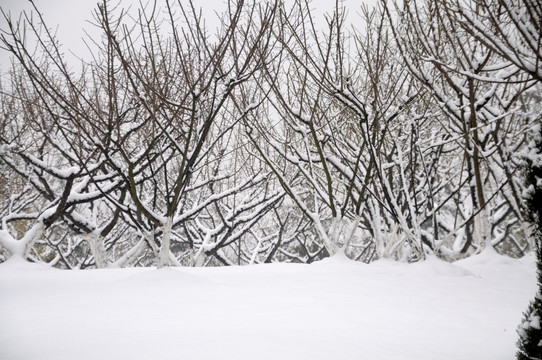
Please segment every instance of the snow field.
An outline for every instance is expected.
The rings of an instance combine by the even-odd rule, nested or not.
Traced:
[[[387,261],[378,261],[370,265],[356,263],[337,257],[311,265],[277,264],[239,267],[204,268],[141,268],[71,271],[60,271],[40,265],[11,260],[0,265],[0,360],[125,359],[366,359],[373,360],[414,359],[418,360],[461,359],[512,359],[515,353],[516,328],[526,307],[536,290],[534,257],[515,260],[492,254],[483,254],[454,264],[445,263],[435,259],[411,265]]]

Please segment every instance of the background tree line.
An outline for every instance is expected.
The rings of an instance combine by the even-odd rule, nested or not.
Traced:
[[[451,261],[485,250],[522,256],[533,247],[524,213],[522,169],[524,153],[541,119],[542,9],[534,0],[448,0],[394,3],[383,1],[374,8],[362,7],[359,21],[352,27],[340,2],[322,23],[308,1],[298,0],[292,3],[229,1],[217,29],[207,29],[201,11],[191,2],[167,0],[127,12],[121,3],[105,0],[93,12],[93,23],[102,36],[89,40],[93,56],[74,71],[38,11],[14,19],[4,13],[8,25],[1,36],[2,45],[16,60],[0,90],[0,245],[5,253],[66,268],[151,265],[206,266],[288,261],[308,263],[343,250],[350,258],[367,262],[381,257],[416,262],[432,254]],[[37,44],[26,42],[26,33],[33,33]]]

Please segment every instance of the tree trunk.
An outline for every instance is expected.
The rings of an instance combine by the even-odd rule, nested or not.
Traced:
[[[171,216],[166,219],[166,223],[163,227],[163,235],[161,244],[159,254],[158,268],[162,268],[162,267],[171,265],[170,254],[170,245],[173,217]]]
[[[102,237],[92,232],[85,236],[86,239],[90,247],[93,256],[95,261],[96,268],[101,269],[108,267],[107,256],[105,248],[103,244]]]

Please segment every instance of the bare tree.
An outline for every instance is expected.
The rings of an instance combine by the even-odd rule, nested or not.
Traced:
[[[114,193],[119,187],[119,183],[113,181],[107,176],[100,176],[101,192],[90,179],[98,176],[99,169],[103,162],[77,139],[77,131],[59,126],[61,122],[57,117],[60,110],[53,104],[47,104],[48,97],[38,94],[32,84],[32,79],[24,72],[20,72],[14,69],[11,78],[10,90],[2,93],[2,103],[4,113],[9,115],[3,125],[1,140],[4,150],[1,155],[3,163],[9,170],[10,181],[24,181],[26,185],[9,189],[14,193],[7,197],[2,218],[2,228],[5,232],[4,243],[14,254],[21,255],[29,254],[35,241],[39,240],[43,233],[57,221],[63,221],[76,233],[87,234],[96,266],[105,267],[107,262],[102,244],[93,234],[103,237],[109,233],[118,219],[119,213],[113,209],[100,224],[83,215],[85,209],[98,207],[97,202],[104,197],[103,190]],[[27,230],[25,235],[20,233],[23,229]],[[16,234],[14,239],[9,233]]]
[[[536,0],[482,0],[470,2],[449,1],[449,6],[459,13],[458,24],[472,36],[480,41],[489,49],[495,52],[538,81],[542,81],[542,11],[540,2]]]
[[[438,104],[445,119],[442,123],[442,130],[449,134],[449,141],[455,143],[457,151],[463,152],[462,159],[455,167],[468,190],[469,202],[458,191],[457,210],[453,225],[441,223],[447,230],[447,238],[456,237],[454,249],[460,249],[460,253],[465,253],[472,247],[478,250],[487,246],[495,246],[511,233],[510,228],[517,220],[522,228],[520,184],[518,177],[514,177],[518,164],[514,154],[524,143],[525,131],[527,127],[519,99],[535,84],[523,74],[519,74],[483,43],[460,28],[455,7],[447,1],[419,3],[408,2],[394,7],[397,14],[397,21],[386,1],[384,4],[388,17],[393,23],[393,33],[406,65],[411,73],[430,93],[434,103]],[[465,236],[458,236],[458,229],[465,229]],[[512,213],[515,221],[510,222],[509,217]],[[453,256],[440,246],[441,251]]]

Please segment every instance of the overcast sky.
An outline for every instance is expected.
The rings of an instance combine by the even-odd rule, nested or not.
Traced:
[[[82,39],[86,36],[83,29],[89,31],[93,27],[86,21],[92,19],[92,12],[99,0],[34,0],[43,15],[48,26],[56,30],[58,39],[63,46],[63,50],[68,54],[68,50],[83,58],[88,57],[88,51]],[[4,12],[9,13],[15,19],[24,10],[28,11],[32,8],[29,0],[0,0],[0,7]],[[208,17],[214,17],[214,12],[224,7],[225,0],[194,0],[195,6],[201,6]],[[350,19],[359,19],[357,14],[363,2],[374,3],[378,0],[344,0],[345,4],[349,10]],[[326,0],[313,0],[312,5],[319,12],[325,12],[331,10],[334,5],[334,1]],[[0,50],[0,72],[4,72],[9,68],[10,58],[6,51]],[[127,7],[131,4],[137,5],[139,0],[122,0],[121,6]],[[0,29],[5,29],[6,25],[5,20],[0,15]],[[165,0],[158,0],[159,4]]]
[[[89,28],[88,24],[85,24],[85,19],[89,19],[91,12],[98,0],[36,0],[35,2],[42,13],[49,27],[56,29],[58,25],[58,39],[69,48],[79,52],[86,51],[81,39],[84,35],[83,28]],[[23,10],[27,11],[31,9],[31,3],[27,0],[0,0],[0,6],[4,12],[10,13],[13,18],[17,18]],[[9,65],[9,55],[4,51],[0,50],[0,67],[3,72]],[[3,17],[0,20],[0,28],[5,29],[6,23]]]

